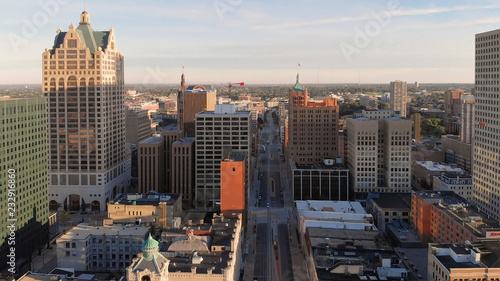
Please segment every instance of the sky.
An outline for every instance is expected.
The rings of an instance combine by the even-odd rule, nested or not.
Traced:
[[[67,31],[70,24],[78,25],[81,11],[88,10],[93,30],[108,30],[113,27],[116,35],[117,47],[125,57],[125,82],[131,84],[178,84],[184,67],[187,83],[199,83],[226,84],[230,82],[244,82],[248,84],[294,84],[296,72],[300,72],[301,83],[388,83],[394,80],[424,83],[474,83],[474,34],[500,28],[500,4],[496,1],[480,1],[442,0],[438,1],[372,0],[345,1],[341,0],[136,0],[105,1],[89,0],[31,0],[9,1],[3,0],[0,16],[0,84],[41,84],[42,52],[47,48],[52,48],[57,28]]]

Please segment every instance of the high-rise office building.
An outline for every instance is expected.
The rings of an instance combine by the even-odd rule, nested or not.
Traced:
[[[50,176],[49,199],[61,204],[66,209],[81,209],[89,204],[95,209],[105,210],[107,202],[120,192],[125,192],[129,182],[130,172],[130,160],[126,156],[125,140],[124,73],[124,57],[117,48],[115,34],[113,28],[108,31],[94,31],[90,23],[90,15],[84,11],[80,16],[80,22],[78,28],[71,24],[66,32],[58,30],[51,50],[47,48],[43,54],[43,93],[48,98],[49,128],[49,172]]]
[[[473,164],[474,200],[479,208],[492,218],[500,221],[500,158],[498,157],[500,144],[500,117],[499,110],[500,98],[498,80],[499,82],[500,71],[498,67],[494,67],[498,62],[498,47],[500,44],[500,29],[499,29],[475,35],[475,83],[474,142]]]
[[[172,151],[171,166],[172,168],[170,182],[171,180],[171,192],[181,194],[183,202],[191,206],[194,196],[195,172],[195,146],[196,138],[181,138],[172,144]]]
[[[294,161],[298,165],[309,165],[322,163],[325,158],[334,159],[339,156],[338,149],[338,130],[339,108],[336,98],[326,98],[322,101],[314,101],[309,99],[307,88],[303,87],[299,81],[299,75],[297,74],[296,84],[289,91],[289,103],[288,118],[289,122],[288,127],[287,151],[289,159]]]
[[[126,142],[131,143],[136,145],[141,142],[151,137],[151,121],[148,115],[148,111],[144,110],[140,110],[126,109]]]
[[[231,151],[243,151],[250,155],[251,151],[251,137],[250,133],[251,119],[251,111],[235,111],[235,104],[219,104],[215,106],[215,111],[204,111],[196,115],[196,176],[195,203],[197,207],[206,208],[211,208],[215,207],[216,202],[220,202],[221,174],[221,161],[228,156],[225,152],[230,153]]]
[[[152,190],[161,193],[165,193],[164,161],[163,138],[156,135],[145,140],[139,143],[137,148],[138,154],[138,189],[140,193],[146,193]]]
[[[48,172],[47,161],[47,111],[45,98],[32,98],[28,99],[14,99],[0,100],[0,171],[0,187],[0,199],[2,203],[0,207],[0,240],[2,244],[0,248],[0,270],[6,267],[16,269],[19,273],[23,273],[30,269],[32,253],[41,249],[49,240],[49,207],[47,199]],[[6,263],[11,262],[13,257],[14,267]]]
[[[391,107],[394,111],[398,111],[400,115],[402,118],[406,118],[407,114],[407,83],[408,82],[404,81],[397,80],[395,81],[390,82],[390,103]]]
[[[472,95],[463,95],[461,98],[461,122],[460,133],[461,141],[467,144],[472,144],[474,136],[474,107],[475,97]]]
[[[163,158],[164,162],[163,167],[163,172],[162,172],[164,179],[163,181],[165,186],[165,192],[170,193],[177,193],[172,186],[173,170],[175,167],[172,166],[173,162],[173,143],[179,140],[182,136],[182,131],[179,131],[176,125],[172,124],[165,127],[161,127],[160,129],[163,140],[163,152],[164,154]]]
[[[366,194],[370,192],[410,192],[411,188],[411,153],[412,127],[411,120],[401,119],[398,117],[392,117],[375,120],[365,117],[348,118],[346,123],[348,148],[347,163],[351,176],[351,181],[356,198],[363,199]]]
[[[210,85],[195,85],[186,87],[185,77],[182,73],[181,80],[181,87],[178,92],[177,103],[179,131],[182,131],[184,137],[195,137],[195,115],[200,112],[205,111],[214,111],[216,102],[216,90]]]

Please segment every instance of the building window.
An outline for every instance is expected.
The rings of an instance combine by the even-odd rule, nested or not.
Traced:
[[[77,46],[77,40],[75,39],[70,39],[66,42],[68,43],[68,48],[76,48]]]

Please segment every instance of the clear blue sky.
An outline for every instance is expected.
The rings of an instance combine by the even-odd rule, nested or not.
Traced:
[[[302,83],[386,83],[398,79],[413,82],[457,82],[470,83],[474,81],[474,34],[500,28],[500,3],[493,1],[385,1],[363,0],[359,1],[321,0],[172,0],[168,1],[150,0],[131,0],[109,1],[86,0],[86,6],[94,30],[115,29],[118,47],[125,57],[126,83],[177,83],[184,64],[188,83],[207,82],[215,85],[228,82],[265,83],[293,83],[299,62]],[[45,48],[52,48],[57,29],[66,30],[71,23],[78,25],[80,13],[84,10],[84,0],[22,0],[3,2],[0,20],[0,84],[18,84],[41,83],[41,55]]]

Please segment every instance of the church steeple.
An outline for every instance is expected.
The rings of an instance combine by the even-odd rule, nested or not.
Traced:
[[[89,16],[88,12],[84,11],[81,13],[80,20],[80,24],[89,24],[90,26],[90,14]]]

